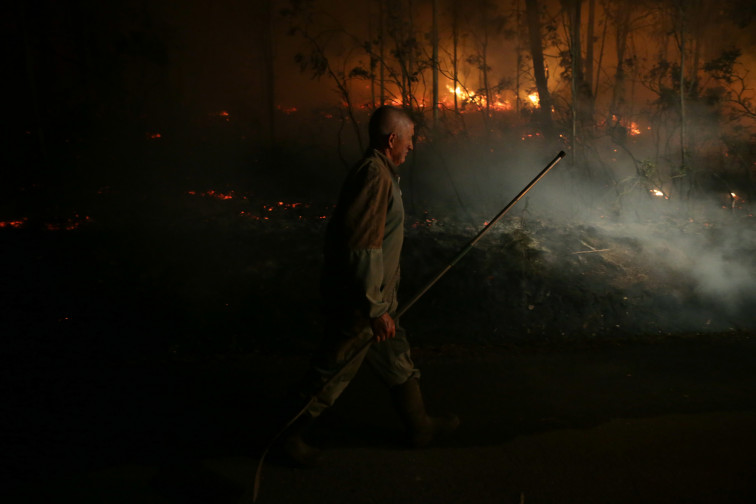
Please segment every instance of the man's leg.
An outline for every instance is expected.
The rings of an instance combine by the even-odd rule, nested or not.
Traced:
[[[323,342],[311,361],[310,368],[302,381],[299,391],[300,408],[305,406],[306,401],[313,399],[307,410],[289,429],[283,439],[284,452],[294,462],[300,465],[309,466],[316,464],[320,451],[306,442],[304,436],[314,421],[324,410],[333,405],[357,373],[368,351],[367,347],[351,362],[341,372],[336,380],[324,386],[344,364],[355,355],[368,339],[373,337],[369,321],[363,318],[351,317],[331,318],[327,322]]]
[[[390,389],[394,405],[407,431],[409,444],[414,447],[420,447],[428,445],[433,440],[453,432],[459,426],[459,419],[454,415],[449,415],[442,417],[432,417],[427,414],[419,384],[420,372],[414,365],[410,353],[410,346],[405,332],[396,320],[397,333],[395,338],[371,346],[367,356],[367,360]]]

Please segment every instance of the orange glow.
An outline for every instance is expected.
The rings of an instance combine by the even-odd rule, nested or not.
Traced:
[[[225,110],[222,110],[218,112],[212,112],[207,115],[211,116],[218,117],[226,121],[226,122],[230,122],[230,116],[229,112]]]
[[[0,221],[0,229],[5,228],[9,228],[20,229],[25,225],[29,218],[24,218],[19,220],[4,221]]]
[[[213,190],[209,190],[203,193],[198,193],[195,191],[190,190],[186,193],[193,196],[199,195],[199,196],[215,198],[215,199],[228,200],[232,199],[236,196],[233,190],[227,193],[217,192]],[[246,197],[241,198],[246,200]]]
[[[539,96],[537,92],[535,92],[528,95],[529,102],[530,101],[535,107],[539,107],[540,101]]]
[[[473,91],[467,91],[460,86],[454,88],[448,84],[446,87],[452,97],[444,100],[444,104],[448,107],[453,107],[453,96],[456,95],[462,102],[462,104],[473,104],[481,108],[485,108],[487,103],[486,97],[482,95],[478,95]],[[506,111],[514,109],[512,105],[508,100],[502,100],[500,95],[496,93],[489,108],[498,111]]]
[[[148,133],[148,137],[151,139],[159,139],[161,138],[161,134],[159,133]]]
[[[48,222],[43,223],[42,226],[45,230],[52,231],[72,231],[80,228],[83,224],[91,222],[91,218],[88,216],[81,216],[75,213],[74,217],[68,218],[62,221]],[[15,229],[20,229],[24,227],[28,224],[28,218],[25,217],[21,219],[6,221],[0,221],[0,229],[10,228]]]
[[[56,223],[45,223],[44,228],[49,231],[72,231],[80,228],[83,223],[90,222],[90,217],[88,216],[80,217],[79,214],[75,214],[73,218],[67,218],[64,222]]]

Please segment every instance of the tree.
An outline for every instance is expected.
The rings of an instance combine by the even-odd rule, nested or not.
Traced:
[[[547,82],[541,38],[541,30],[540,11],[538,0],[525,0],[527,21],[529,34],[530,50],[533,63],[534,76],[539,97],[539,115],[542,126],[546,134],[552,134],[554,129],[551,113],[552,101]]]
[[[364,68],[358,65],[348,69],[349,57],[342,58],[341,65],[337,66],[329,59],[328,54],[330,45],[351,43],[353,47],[366,47],[338,25],[319,28],[316,22],[317,13],[310,2],[292,2],[291,8],[283,10],[283,15],[290,20],[290,35],[300,35],[308,44],[308,51],[304,53],[299,53],[294,57],[303,72],[309,70],[314,78],[319,78],[325,75],[331,79],[336,87],[338,93],[345,106],[346,114],[345,120],[351,124],[360,149],[364,151],[364,145],[358,123],[354,115],[354,108],[350,88],[350,82],[354,79],[370,79],[370,72]],[[347,164],[342,155],[342,161]]]

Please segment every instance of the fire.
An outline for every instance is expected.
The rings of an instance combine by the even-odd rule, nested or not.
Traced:
[[[24,218],[19,220],[4,221],[0,221],[0,229],[5,228],[9,228],[20,229],[25,225],[29,218]]]
[[[464,89],[459,85],[455,88],[449,85],[445,86],[451,95],[456,95],[462,102],[462,104],[474,104],[482,108],[486,107],[487,103],[486,97],[475,93],[474,91],[468,91]],[[513,107],[509,100],[503,100],[499,94],[497,94],[491,98],[493,98],[488,108],[499,111],[505,111],[512,110]],[[447,106],[452,106],[448,102],[451,100],[447,100]]]
[[[658,189],[649,189],[650,193],[658,197],[662,197],[666,199],[669,199],[667,195],[662,191]]]
[[[539,96],[537,92],[535,92],[528,95],[529,102],[530,101],[535,107],[539,107],[540,101]]]
[[[620,118],[616,115],[612,115],[612,125],[618,125],[623,127],[627,130],[627,134],[631,136],[637,136],[641,134],[641,130],[640,126],[637,122],[633,121],[628,121]],[[647,126],[647,130],[651,130],[651,126]]]

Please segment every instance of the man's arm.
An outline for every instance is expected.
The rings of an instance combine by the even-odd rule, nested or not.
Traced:
[[[379,340],[393,337],[395,330],[393,321],[387,313],[389,306],[383,297],[382,286],[384,278],[382,249],[387,211],[392,188],[392,181],[382,168],[373,164],[366,164],[359,169],[350,183],[347,198],[342,201],[344,214],[344,229],[347,242],[349,269],[358,294],[362,297],[361,304],[364,314],[371,319],[374,332]]]

